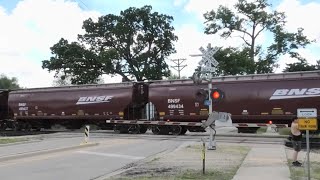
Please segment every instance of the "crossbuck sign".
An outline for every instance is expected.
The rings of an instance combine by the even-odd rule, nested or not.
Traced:
[[[202,58],[199,64],[201,68],[201,74],[208,74],[203,76],[207,76],[210,80],[211,76],[211,72],[212,73],[216,72],[216,66],[219,64],[218,61],[215,60],[213,56],[219,49],[215,48],[217,49],[212,48],[210,43],[209,43],[206,50],[202,47],[199,48],[199,49],[202,53]]]

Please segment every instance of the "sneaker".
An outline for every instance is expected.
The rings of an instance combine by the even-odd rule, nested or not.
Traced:
[[[298,161],[292,162],[292,165],[295,166],[302,166],[302,163],[298,162],[300,161]]]

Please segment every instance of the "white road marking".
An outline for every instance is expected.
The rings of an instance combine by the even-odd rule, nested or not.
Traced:
[[[77,151],[78,153],[87,154],[102,156],[111,157],[116,157],[130,159],[138,160],[140,159],[144,159],[145,157],[134,156],[126,155],[117,154],[107,153],[92,152],[88,151]]]

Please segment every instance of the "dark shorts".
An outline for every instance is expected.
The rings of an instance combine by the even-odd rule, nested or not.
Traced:
[[[301,150],[301,141],[296,141],[292,140],[293,149],[298,152]]]

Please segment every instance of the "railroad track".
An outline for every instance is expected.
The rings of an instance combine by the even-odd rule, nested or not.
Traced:
[[[191,133],[182,136],[166,135],[155,135],[148,131],[146,134],[116,134],[112,131],[100,131],[94,132],[94,131],[90,133],[90,138],[97,139],[111,138],[126,139],[137,139],[158,140],[162,140],[185,141],[201,141],[201,138],[204,138],[207,142],[209,139],[209,134]],[[282,144],[288,147],[293,148],[291,143],[290,138],[276,138],[272,137],[272,138],[255,136],[243,137],[236,137],[233,135],[232,137],[224,136],[215,136],[217,142],[223,142],[243,144]],[[49,131],[40,131],[22,132],[18,132],[10,131],[0,132],[0,136],[5,137],[36,135],[44,135],[41,137],[48,138],[65,138],[84,137],[83,131],[55,131],[51,130]],[[320,149],[320,138],[310,137],[310,149]],[[305,138],[302,143],[302,148],[306,148]]]
[[[136,139],[153,140],[164,141],[162,140],[183,141],[201,141],[202,138],[206,140],[207,141],[209,140],[209,136],[205,134],[199,135],[201,134],[187,134],[182,136],[166,135],[155,135],[149,132],[145,134],[116,134],[111,131],[103,133],[99,132],[94,132],[90,133],[90,139],[96,140],[111,139]],[[253,137],[226,137],[216,136],[217,143],[218,142],[243,143],[262,144],[284,144],[284,142],[285,138],[265,138],[259,137],[261,138]],[[69,133],[64,133],[46,134],[41,137],[46,138],[73,138],[77,137],[81,138],[84,137],[84,134],[79,132],[67,132]]]

